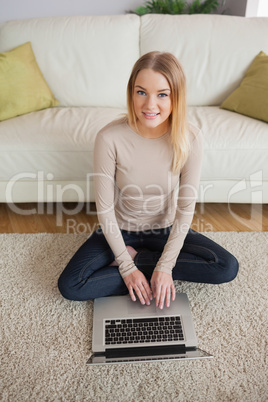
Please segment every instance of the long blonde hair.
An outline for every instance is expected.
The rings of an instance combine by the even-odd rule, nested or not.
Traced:
[[[171,97],[172,111],[170,117],[169,116],[171,131],[170,138],[174,153],[172,165],[172,170],[175,174],[179,172],[188,158],[190,146],[187,126],[186,93],[186,81],[184,72],[178,60],[172,53],[153,51],[144,55],[135,63],[130,76],[127,88],[127,102],[129,123],[133,125],[137,128],[137,117],[134,110],[133,99],[135,81],[139,72],[144,69],[152,69],[153,71],[161,73],[168,81],[171,91]]]

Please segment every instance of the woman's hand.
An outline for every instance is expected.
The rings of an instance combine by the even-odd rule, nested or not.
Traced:
[[[161,309],[163,309],[165,303],[167,308],[168,307],[170,306],[170,297],[173,302],[175,299],[176,293],[174,284],[173,279],[171,275],[167,273],[154,271],[152,276],[151,279],[151,286],[153,294],[153,297],[156,298],[156,306],[160,308]]]
[[[152,300],[152,293],[149,285],[147,280],[142,272],[137,269],[137,270],[131,273],[125,277],[123,279],[129,291],[130,296],[133,301],[137,301],[135,296],[134,291],[138,297],[141,303],[141,304],[145,304],[150,305],[150,301]]]

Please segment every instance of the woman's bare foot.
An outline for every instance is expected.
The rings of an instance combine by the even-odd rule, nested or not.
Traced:
[[[134,259],[135,257],[138,252],[132,247],[130,246],[126,246],[126,247],[128,251],[128,252],[134,261]]]
[[[128,252],[134,261],[134,259],[135,255],[136,257],[137,252],[134,248],[130,246],[126,246],[126,247],[128,251]],[[118,264],[115,259],[111,264],[108,265],[113,266],[118,266]]]

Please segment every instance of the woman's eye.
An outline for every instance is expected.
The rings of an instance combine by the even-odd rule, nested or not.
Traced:
[[[143,96],[147,94],[143,91],[141,90],[140,90],[136,92],[138,93],[136,94],[143,95]]]
[[[165,93],[161,93],[160,92],[159,97],[166,97],[169,96]]]

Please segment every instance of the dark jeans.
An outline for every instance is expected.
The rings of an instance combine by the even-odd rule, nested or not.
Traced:
[[[127,294],[128,290],[120,274],[117,266],[109,266],[115,258],[101,230],[97,229],[78,250],[72,258],[61,275],[58,282],[59,290],[64,297],[71,300],[83,301],[106,296]],[[175,266],[172,271],[173,279],[178,280],[205,283],[218,284],[231,281],[236,277],[238,270],[238,263],[235,257],[219,245],[205,236],[190,229],[187,235]],[[138,269],[143,272],[149,281],[168,238],[171,227],[152,231],[138,232],[121,231],[125,244],[140,250],[135,257],[134,261]]]

